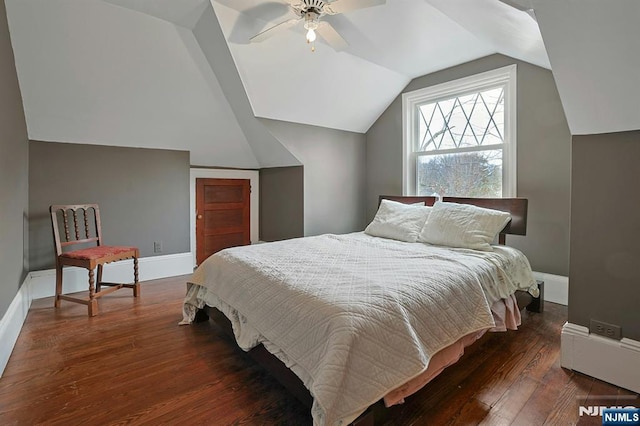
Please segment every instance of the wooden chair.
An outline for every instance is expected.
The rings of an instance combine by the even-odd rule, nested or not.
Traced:
[[[133,289],[133,296],[138,297],[140,293],[140,286],[138,282],[138,263],[139,251],[137,247],[103,245],[99,207],[96,203],[82,205],[51,205],[50,209],[56,255],[56,284],[55,307],[59,308],[61,299],[84,304],[88,306],[88,316],[96,316],[98,312],[97,299],[107,294],[124,287]],[[62,295],[63,266],[75,266],[87,269],[89,278],[89,299]],[[102,282],[103,264],[133,258],[134,282],[129,284]],[[64,242],[60,239],[59,224],[64,226]],[[80,245],[76,249],[67,251],[62,249],[74,245]],[[94,276],[94,271],[97,266],[97,283]],[[78,219],[78,211],[82,211],[82,218]],[[101,286],[109,286],[106,290],[101,290]],[[70,235],[70,225],[74,232]],[[82,231],[80,221],[84,222]]]

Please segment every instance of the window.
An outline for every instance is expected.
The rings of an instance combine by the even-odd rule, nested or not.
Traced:
[[[424,195],[488,197],[516,196],[516,64],[507,67],[403,94],[403,174],[403,194],[408,195]]]

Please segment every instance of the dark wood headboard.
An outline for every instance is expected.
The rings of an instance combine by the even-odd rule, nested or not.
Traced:
[[[509,212],[511,215],[511,220],[500,233],[499,240],[500,244],[504,244],[504,237],[506,234],[517,235],[526,235],[528,203],[528,199],[524,198],[480,198],[448,197],[444,196],[442,201],[456,203],[474,205],[480,207]],[[378,200],[386,199],[409,204],[412,203],[424,202],[426,206],[433,206],[437,197],[429,196],[393,196],[381,195]]]

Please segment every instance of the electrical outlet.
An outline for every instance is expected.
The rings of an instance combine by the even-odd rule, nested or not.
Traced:
[[[154,253],[162,253],[162,241],[157,241],[153,243],[154,251]]]
[[[591,319],[590,324],[590,332],[596,334],[609,338],[619,340],[622,338],[621,331],[621,327],[617,325],[614,325],[599,321]]]

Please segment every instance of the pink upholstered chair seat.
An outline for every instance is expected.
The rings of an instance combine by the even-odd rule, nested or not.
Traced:
[[[97,246],[95,247],[70,251],[62,254],[63,257],[82,260],[94,260],[110,256],[131,252],[131,256],[132,258],[136,251],[136,247],[118,246]]]

